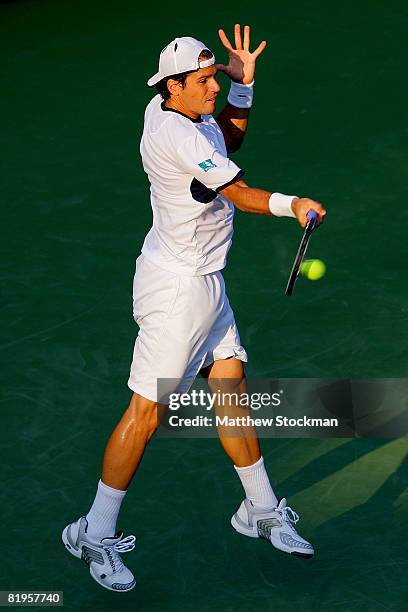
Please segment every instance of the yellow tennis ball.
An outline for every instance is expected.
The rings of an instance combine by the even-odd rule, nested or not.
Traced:
[[[301,264],[300,268],[300,272],[306,277],[310,280],[317,280],[321,279],[324,275],[326,271],[326,267],[323,261],[316,259],[309,259],[311,260],[306,260]]]

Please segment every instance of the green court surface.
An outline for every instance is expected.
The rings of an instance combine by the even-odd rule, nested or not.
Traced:
[[[103,590],[88,576],[86,566],[68,555],[59,540],[62,527],[87,511],[97,485],[104,444],[131,397],[126,384],[137,327],[132,320],[132,283],[134,263],[151,222],[148,187],[138,152],[144,108],[151,95],[144,81],[156,71],[157,53],[174,36],[192,35],[205,41],[223,62],[227,60],[216,37],[218,26],[230,31],[234,22],[251,23],[254,42],[265,38],[269,44],[258,65],[254,108],[245,145],[234,157],[252,186],[313,197],[327,206],[327,221],[314,235],[307,255],[327,262],[327,275],[315,284],[300,277],[292,299],[283,293],[301,232],[292,220],[264,218],[237,213],[234,239],[225,276],[230,299],[249,358],[247,373],[251,377],[394,378],[407,376],[406,324],[408,314],[406,224],[407,95],[405,38],[408,13],[406,2],[296,0],[286,3],[230,1],[217,4],[112,2],[91,0],[26,0],[0,3],[1,292],[2,334],[1,520],[2,548],[0,590],[63,590],[66,610],[288,611],[367,612],[406,610],[407,546],[403,528],[408,516],[406,439],[264,439],[263,452],[273,484],[301,516],[301,531],[318,549],[314,560],[292,559],[263,542],[237,535],[228,524],[242,497],[240,483],[216,440],[153,440],[123,506],[119,527],[138,536],[137,550],[126,558],[139,583],[132,593],[118,594]],[[225,97],[227,79],[220,75]]]

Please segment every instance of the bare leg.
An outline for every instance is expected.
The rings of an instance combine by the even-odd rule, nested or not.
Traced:
[[[220,442],[225,451],[233,462],[236,467],[243,467],[252,465],[258,461],[261,456],[258,438],[255,429],[251,427],[238,427],[232,428],[218,427],[218,433]],[[241,361],[235,358],[230,358],[216,361],[202,372],[207,379],[211,390],[216,393],[219,390],[226,393],[242,393],[246,392],[246,382],[243,365]],[[232,411],[236,417],[238,412],[236,407]],[[245,412],[239,409],[241,416]],[[216,409],[220,410],[220,406]]]
[[[115,489],[126,490],[134,475],[139,465],[148,442],[157,428],[158,424],[158,404],[139,395],[134,393],[127,409],[109,439],[105,449],[102,474],[102,482]]]

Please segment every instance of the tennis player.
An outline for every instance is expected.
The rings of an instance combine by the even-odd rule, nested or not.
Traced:
[[[116,591],[130,591],[135,585],[134,575],[122,562],[121,554],[134,549],[135,536],[116,532],[117,517],[129,485],[138,467],[148,442],[158,426],[158,410],[166,401],[158,390],[158,380],[173,379],[173,387],[167,388],[166,393],[187,391],[200,371],[210,382],[225,379],[236,380],[238,387],[245,380],[243,363],[247,361],[226,293],[222,273],[232,238],[234,207],[253,214],[294,217],[304,228],[308,210],[316,210],[321,222],[325,214],[323,207],[313,200],[250,187],[243,179],[244,173],[228,156],[240,148],[247,129],[249,112],[252,105],[256,61],[267,45],[263,40],[254,52],[250,51],[250,28],[235,25],[235,48],[221,29],[220,38],[229,55],[228,65],[216,64],[214,55],[204,44],[191,37],[176,38],[160,52],[158,71],[147,83],[158,90],[146,108],[143,133],[140,148],[144,169],[150,181],[153,222],[137,261],[133,287],[134,317],[140,328],[135,344],[128,385],[133,392],[129,406],[108,441],[95,499],[88,513],[64,528],[62,539],[69,552],[87,562],[92,577],[105,588]],[[240,533],[255,538],[266,538],[276,549],[308,558],[315,554],[312,545],[299,535],[294,527],[299,517],[287,504],[285,498],[278,500],[268,478],[257,436],[242,434],[232,438],[220,434],[221,444],[231,459],[243,486],[245,498],[231,519],[232,526]],[[220,86],[217,81],[217,70],[226,73],[231,80],[228,102],[217,118],[213,117]]]

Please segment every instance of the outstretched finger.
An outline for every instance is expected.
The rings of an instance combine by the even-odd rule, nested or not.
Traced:
[[[240,24],[235,24],[234,30],[235,40],[235,44],[236,50],[242,50],[241,28]]]
[[[232,50],[232,46],[230,42],[223,29],[219,29],[218,32],[220,39],[222,43],[228,50]]]
[[[262,41],[252,55],[253,55],[255,59],[261,54],[267,45],[266,41]]]
[[[249,25],[245,25],[244,30],[244,41],[243,46],[244,50],[249,51],[250,43],[250,27]]]
[[[226,72],[228,70],[228,66],[221,64],[215,64],[214,67],[215,67],[217,71]]]

